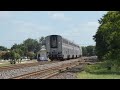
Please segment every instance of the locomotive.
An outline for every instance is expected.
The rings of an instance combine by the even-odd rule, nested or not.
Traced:
[[[82,50],[80,46],[66,39],[59,35],[48,35],[50,36],[46,36],[44,42],[46,47],[47,53],[48,58],[52,60],[67,60],[81,57],[82,55]]]

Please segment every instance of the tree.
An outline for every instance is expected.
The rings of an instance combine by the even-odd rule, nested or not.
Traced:
[[[28,38],[28,39],[23,42],[23,43],[25,46],[26,47],[27,47],[28,52],[34,51],[33,52],[35,51],[38,44],[38,41],[35,39]]]
[[[10,60],[11,58],[10,63],[12,64],[16,64],[15,55],[15,51],[11,50],[13,51],[10,51]]]
[[[44,39],[46,38],[42,36],[39,40],[39,44],[40,42],[42,44]]]
[[[34,52],[34,53],[38,54],[36,53],[41,49],[42,45],[45,45],[45,38],[42,36],[43,37],[39,38],[38,43]]]
[[[42,44],[46,43],[44,42],[43,42],[45,38],[43,37],[41,37],[38,41],[35,39],[33,39],[29,38],[24,41],[23,44],[27,50],[26,54],[27,53],[30,52],[34,52],[36,55],[37,53],[41,48]]]
[[[19,48],[19,47],[20,46],[15,43],[11,48],[11,50]]]
[[[18,60],[18,64],[20,61],[19,61],[21,57],[19,54],[19,53],[15,53],[15,58],[17,62]]]
[[[26,47],[22,44],[14,44],[11,48],[11,50],[14,50],[17,54],[18,52],[20,56],[24,56],[24,55],[27,51]]]
[[[7,51],[7,48],[3,46],[0,46],[0,51]]]
[[[13,49],[14,52],[19,54],[21,56],[25,55],[24,54],[24,53],[21,49],[17,48],[18,49]]]
[[[34,52],[28,52],[27,55],[30,59],[31,61],[35,56]]]
[[[21,50],[21,54],[20,55],[24,56],[28,56],[25,54],[28,52],[27,48],[24,44],[20,44],[20,48],[19,49]]]
[[[7,60],[11,57],[10,56],[9,52],[5,51],[1,51],[0,54],[0,58],[6,60]]]
[[[17,60],[19,64],[19,60],[21,57],[18,52],[14,51],[16,50],[11,50],[9,53],[11,61],[10,59],[10,63],[12,64],[16,64],[16,62]]]
[[[90,46],[92,45],[86,47],[87,49],[87,55],[90,56],[94,56],[95,54],[95,46]]]
[[[86,47],[82,47],[82,54],[83,56],[87,56],[87,48]]]
[[[10,54],[10,59],[15,60],[15,51],[11,51]]]
[[[86,46],[82,47],[82,50],[83,56],[92,56],[96,55],[96,53],[95,46],[92,46],[90,45],[88,46],[84,47]]]
[[[39,40],[29,38],[25,40],[24,40],[22,44],[17,44],[15,43],[11,48],[11,50],[15,51],[17,53],[21,56],[27,56],[28,52],[34,52],[34,53],[36,56],[37,58],[37,52],[40,50],[43,43],[44,37],[40,37],[42,38],[39,38]]]
[[[102,17],[99,21],[100,26],[99,27],[93,39],[95,40],[96,44],[96,48],[97,54],[99,59],[104,59],[102,58],[107,59],[105,58],[110,59],[120,59],[120,11],[110,11]]]

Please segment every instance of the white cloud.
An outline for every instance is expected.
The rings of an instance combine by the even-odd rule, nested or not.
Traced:
[[[47,26],[39,25],[34,23],[23,21],[13,21],[14,24],[16,24],[21,27],[27,27],[28,29],[31,28],[30,30],[34,31],[32,30],[39,30],[40,31],[45,30],[49,31],[47,30],[51,30],[51,27]],[[35,29],[33,29],[33,28],[34,28]]]
[[[93,34],[94,36],[96,32],[99,25],[97,22],[92,22],[94,21],[90,22],[82,23],[77,26],[76,25],[72,27],[72,28],[61,33],[61,35],[65,37],[66,38],[71,39],[69,40],[74,40],[76,42],[80,42],[77,44],[82,44],[82,46],[84,42],[84,45],[96,44],[95,43],[93,39]]]
[[[57,12],[53,11],[49,11],[48,14],[51,18],[55,20],[57,20],[61,21],[59,20],[64,21],[70,21],[72,19],[70,17],[66,17],[64,13],[64,12],[61,11]]]
[[[35,38],[36,38],[47,35],[48,34],[50,34],[48,33],[54,30],[53,28],[49,26],[39,25],[34,23],[23,21],[14,21],[11,23],[13,23],[16,34],[17,36],[18,32],[20,34],[25,38],[30,38],[28,37]]]
[[[66,35],[71,35],[71,34],[76,36],[76,35],[80,34],[78,35],[83,34],[86,32],[87,33],[91,32],[89,33],[94,32],[96,32],[99,25],[99,23],[97,22],[88,22],[86,23],[82,23],[77,26],[74,26],[70,29],[72,30],[67,30],[64,32],[62,32],[68,34]]]

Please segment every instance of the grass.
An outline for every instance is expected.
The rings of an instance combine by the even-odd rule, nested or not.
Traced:
[[[94,65],[87,65],[84,70],[85,71],[77,73],[78,80],[79,79],[120,79],[120,62],[118,61],[106,61],[104,62],[98,63]]]
[[[77,78],[80,79],[120,79],[120,75],[112,74],[98,74],[100,75],[96,74],[92,74],[84,71],[83,72],[77,73]]]
[[[10,64],[10,62],[6,61],[0,61],[0,63],[3,63],[1,64],[0,65],[0,67],[4,66],[8,66],[13,65],[15,64]],[[35,58],[34,60],[31,60],[31,62],[36,62]],[[29,61],[21,61],[25,63]],[[21,63],[15,63],[18,64],[23,64]]]
[[[0,67],[4,66],[8,66],[11,65],[10,62],[3,60],[0,59]]]
[[[1,64],[0,63],[0,67],[5,66],[7,66],[12,65],[8,62],[5,63]]]

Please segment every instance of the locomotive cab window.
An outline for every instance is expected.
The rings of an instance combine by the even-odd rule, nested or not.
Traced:
[[[51,42],[50,46],[51,44],[51,48],[57,48],[57,36],[51,36],[50,39],[50,44]]]

